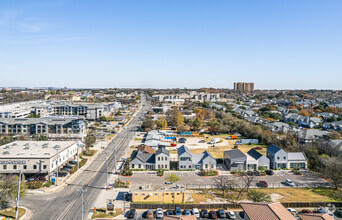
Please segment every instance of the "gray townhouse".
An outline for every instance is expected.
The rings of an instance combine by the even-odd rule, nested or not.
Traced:
[[[338,131],[342,131],[342,121],[335,121],[333,122],[327,122],[323,124],[323,129],[327,130],[332,129]]]
[[[228,170],[246,170],[247,164],[247,156],[238,149],[233,149],[235,150],[229,150],[224,152],[223,158],[223,162],[225,166],[226,166]]]
[[[160,147],[155,153],[155,168],[158,169],[170,169],[170,154],[168,150],[167,151],[164,147]]]
[[[295,168],[306,169],[307,167],[307,160],[306,155],[302,152],[290,152],[288,153],[279,147],[275,145],[271,145],[271,146],[267,148],[267,156],[270,160],[270,168],[273,169],[284,169],[286,168],[291,169]]]
[[[269,169],[270,167],[270,159],[265,156],[261,154],[261,153],[254,149],[252,149],[247,152],[247,170],[259,170],[260,168]]]
[[[137,169],[154,170],[155,168],[155,154],[144,153],[138,150],[138,151],[133,152],[133,153],[131,156],[130,168],[133,169]]]
[[[217,164],[216,160],[209,152],[205,151],[203,153],[197,154],[192,154],[188,148],[184,145],[183,145],[177,149],[178,159],[179,163],[178,168],[180,170],[188,169],[205,170],[215,170]]]

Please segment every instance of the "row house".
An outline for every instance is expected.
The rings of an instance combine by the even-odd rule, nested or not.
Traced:
[[[197,170],[215,170],[217,165],[216,160],[208,151],[204,151],[203,153],[197,154],[191,153],[191,151],[184,145],[183,145],[177,149],[178,161],[179,161],[178,168],[180,170],[190,169]]]

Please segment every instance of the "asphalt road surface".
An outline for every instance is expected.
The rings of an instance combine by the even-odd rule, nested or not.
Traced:
[[[104,189],[106,184],[106,175],[105,153],[108,152],[108,171],[114,171],[114,147],[117,152],[117,162],[121,159],[125,152],[125,151],[129,149],[129,142],[134,139],[135,134],[143,119],[144,115],[150,106],[146,104],[145,98],[143,95],[142,100],[143,107],[141,111],[137,113],[135,117],[131,121],[112,141],[88,167],[88,168],[81,173],[73,182],[60,191],[52,194],[31,194],[21,201],[21,205],[26,207],[32,211],[33,215],[30,219],[42,219],[46,220],[50,219],[57,220],[63,219],[68,220],[81,219],[81,194],[82,184],[84,185],[84,189],[87,190],[84,194],[84,212],[83,210],[84,219],[87,219],[88,211],[91,209],[99,191]]]

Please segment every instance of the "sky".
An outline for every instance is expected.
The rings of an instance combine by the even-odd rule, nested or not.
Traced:
[[[255,82],[255,89],[342,89],[342,1],[338,0],[157,0],[77,0],[40,1],[30,0],[0,0],[0,87],[44,87],[93,88],[196,88],[208,87],[221,88],[233,88],[233,82]]]

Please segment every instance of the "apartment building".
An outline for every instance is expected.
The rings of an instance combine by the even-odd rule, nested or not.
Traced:
[[[234,90],[237,91],[253,92],[254,92],[254,83],[252,82],[248,83],[244,82],[235,82],[234,85]]]

